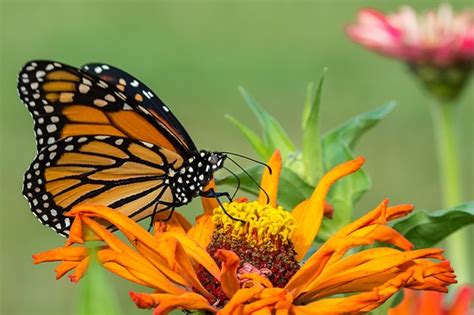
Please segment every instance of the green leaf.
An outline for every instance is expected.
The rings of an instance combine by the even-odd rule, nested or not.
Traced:
[[[389,103],[376,109],[376,110],[357,115],[338,127],[324,135],[323,146],[327,145],[333,142],[337,139],[350,149],[354,149],[355,145],[362,135],[377,124],[381,120],[394,109],[396,105],[394,101]],[[331,156],[337,156],[337,150],[333,150]]]
[[[249,128],[235,118],[230,115],[226,115],[225,117],[239,129],[250,143],[254,150],[260,157],[262,159],[267,159],[272,153],[271,149],[263,143],[263,141],[259,138],[257,134],[255,133]]]
[[[91,253],[91,261],[87,271],[87,275],[77,284],[80,288],[77,306],[75,314],[80,315],[98,314],[105,315],[114,315],[121,314],[118,300],[114,293],[115,293],[114,289],[110,284],[105,274],[105,270],[100,265],[95,258],[95,254]],[[95,252],[95,249],[91,248],[88,250]]]
[[[279,149],[283,157],[285,158],[291,153],[295,151],[294,145],[287,135],[283,128],[275,118],[268,113],[248,94],[244,88],[240,87],[239,89],[247,104],[251,109],[257,117],[257,118],[263,129],[263,142],[268,149],[272,152],[276,149]],[[265,157],[267,160],[270,156]]]
[[[441,210],[430,212],[422,211],[424,210],[417,211],[408,217],[397,222],[393,227],[414,244],[416,248],[424,248],[434,246],[454,232],[461,228],[474,223],[474,200],[450,209]]]
[[[403,301],[404,296],[404,292],[405,291],[401,290],[395,294],[393,298],[392,302],[390,306],[390,308],[393,308],[397,306]]]
[[[354,158],[353,148],[362,135],[373,127],[393,109],[395,104],[391,102],[386,105],[379,108],[373,111],[357,115],[338,127],[324,135],[322,140],[324,168],[327,170],[331,169],[337,165],[346,161]],[[340,227],[350,222],[355,204],[370,187],[370,178],[362,169],[343,180],[336,183],[333,187],[329,195],[329,199],[337,210],[334,215],[334,219],[324,224],[331,226],[322,226],[328,230],[336,230]]]
[[[278,195],[278,204],[283,206],[285,209],[290,210],[303,200],[308,198],[313,193],[314,188],[307,184],[291,170],[284,167],[281,172]],[[256,195],[260,194],[260,189],[251,181],[247,175],[242,172],[236,174],[239,176],[241,183],[241,189],[246,192]],[[227,177],[215,180],[217,185],[230,185],[236,188],[237,184],[237,180],[232,175]],[[256,166],[246,170],[252,178],[254,178],[257,182],[261,178],[262,172],[262,167]]]
[[[315,185],[322,176],[323,172],[322,149],[320,133],[320,106],[322,91],[326,69],[324,69],[315,95],[311,102],[312,94],[312,84],[308,84],[307,95],[307,102],[306,102],[303,114],[303,152],[302,152],[305,169],[305,178],[308,183]]]

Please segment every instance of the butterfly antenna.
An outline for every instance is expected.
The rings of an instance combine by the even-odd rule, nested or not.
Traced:
[[[254,162],[261,165],[265,166],[268,170],[271,176],[272,173],[272,170],[270,166],[267,164],[258,160],[248,157],[247,156],[236,153],[230,152],[220,152],[228,155],[232,155],[240,157]],[[235,161],[234,162],[235,164]]]
[[[266,197],[267,201],[266,203],[268,204],[270,200],[268,193],[263,189],[260,185],[247,171],[231,158],[230,157],[226,157],[231,161],[246,174],[253,183],[257,186],[258,186],[261,191],[263,191]]]
[[[234,199],[236,195],[240,188],[241,184],[240,178],[233,172],[229,169],[227,167],[223,166],[223,168],[235,177],[237,181],[237,187],[232,196],[232,199]]]

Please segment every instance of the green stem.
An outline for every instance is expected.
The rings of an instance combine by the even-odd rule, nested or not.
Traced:
[[[439,170],[442,192],[443,204],[444,208],[454,207],[462,203],[461,189],[459,145],[458,147],[459,135],[458,130],[459,122],[456,104],[444,103],[437,103],[432,105],[435,136],[437,147]],[[457,277],[458,283],[468,283],[470,270],[468,263],[469,244],[468,243],[469,238],[467,229],[461,229],[450,236],[447,240],[448,256],[455,270]]]

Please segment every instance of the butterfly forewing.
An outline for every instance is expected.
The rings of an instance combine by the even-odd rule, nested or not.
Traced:
[[[196,147],[185,129],[166,105],[162,102],[160,98],[153,93],[152,90],[138,79],[126,72],[113,66],[101,63],[88,63],[81,68],[92,75],[97,76],[108,83],[112,85],[141,104],[137,109],[147,115],[151,115],[160,126],[164,129],[181,144],[185,151],[180,153],[186,156],[188,152],[193,152],[197,151]]]
[[[131,139],[112,136],[82,136],[80,137],[67,137],[40,151],[25,176],[24,193],[30,204],[33,212],[43,224],[49,226],[62,235],[67,234],[71,223],[64,213],[73,207],[82,204],[98,204],[108,206],[117,210],[137,221],[150,215],[156,206],[158,211],[174,206],[173,193],[165,182],[169,167],[178,168],[184,162],[178,154],[148,143]]]
[[[175,135],[181,133],[170,128],[166,128],[150,113],[138,108],[145,106],[142,102],[122,91],[112,84],[84,71],[61,63],[49,61],[33,61],[25,65],[19,74],[18,89],[21,98],[28,108],[35,121],[35,129],[38,151],[59,140],[71,136],[94,135],[106,135],[123,137],[146,141],[179,153],[184,156],[189,153],[187,147],[195,148],[190,138],[186,138],[187,143],[179,139]]]

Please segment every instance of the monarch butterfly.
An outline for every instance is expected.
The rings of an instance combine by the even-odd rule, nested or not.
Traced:
[[[184,128],[164,103],[145,85],[137,79],[123,71],[110,65],[93,63],[77,68],[53,61],[36,60],[25,64],[18,76],[18,93],[33,117],[37,151],[37,155],[25,174],[23,192],[33,213],[42,224],[50,227],[60,235],[68,236],[71,220],[63,214],[75,206],[83,203],[107,205],[137,221],[161,211],[170,210],[188,203],[196,196],[210,197],[229,196],[226,192],[218,193],[211,189],[205,191],[205,186],[212,180],[214,172],[223,167],[227,154],[220,152],[199,151]]]

